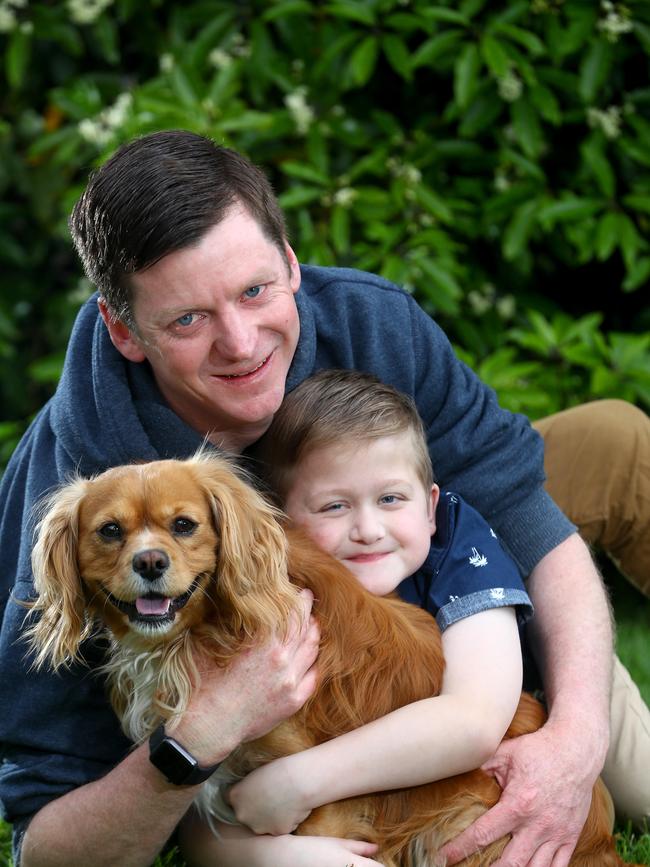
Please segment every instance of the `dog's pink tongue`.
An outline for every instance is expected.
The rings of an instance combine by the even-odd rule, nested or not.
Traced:
[[[135,603],[138,613],[144,615],[165,615],[168,611],[172,599],[166,597],[154,598],[141,597],[136,599]]]

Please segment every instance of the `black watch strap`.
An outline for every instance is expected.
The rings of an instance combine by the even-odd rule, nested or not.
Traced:
[[[221,763],[219,762],[209,767],[201,767],[196,758],[174,739],[165,733],[164,724],[161,724],[152,734],[149,739],[149,757],[152,764],[174,785],[183,786],[196,785],[205,781],[215,772]]]

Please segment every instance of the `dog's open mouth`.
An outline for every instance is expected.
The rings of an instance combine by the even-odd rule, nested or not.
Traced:
[[[168,624],[173,622],[177,611],[185,606],[199,585],[199,578],[196,578],[188,590],[182,595],[175,597],[170,597],[154,592],[147,593],[131,602],[119,599],[102,586],[102,590],[110,602],[119,610],[127,614],[131,622],[143,623],[154,627]]]

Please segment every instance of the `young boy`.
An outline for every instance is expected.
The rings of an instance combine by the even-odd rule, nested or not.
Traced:
[[[521,691],[522,665],[516,616],[528,617],[532,608],[517,570],[484,520],[456,494],[438,491],[422,425],[411,399],[364,373],[329,370],[308,379],[287,396],[255,454],[265,464],[268,482],[291,519],[303,527],[317,544],[343,562],[372,594],[385,595],[397,590],[402,597],[431,611],[442,632],[446,666],[442,694],[413,704],[332,741],[261,767],[232,789],[229,796],[238,820],[259,834],[280,836],[253,837],[243,830],[226,829],[218,847],[220,865],[333,865],[354,854],[357,866],[377,863],[360,856],[372,854],[372,848],[354,848],[354,843],[287,836],[317,805],[368,792],[421,784],[476,768],[492,755],[511,721]]]

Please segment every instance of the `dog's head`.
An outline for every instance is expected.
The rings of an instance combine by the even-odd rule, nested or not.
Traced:
[[[92,479],[77,479],[57,492],[45,502],[32,557],[38,599],[34,606],[41,616],[27,631],[40,665],[49,660],[56,668],[77,658],[80,644],[99,619],[115,636],[146,646],[174,640],[181,632],[206,630],[206,623],[225,657],[249,638],[262,636],[272,629],[282,629],[295,602],[295,590],[288,583],[286,568],[286,541],[275,510],[238,475],[228,459],[204,453],[185,461],[168,460],[113,468]]]

